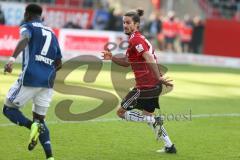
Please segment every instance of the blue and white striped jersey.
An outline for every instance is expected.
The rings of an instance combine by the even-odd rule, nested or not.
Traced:
[[[37,87],[52,88],[54,83],[55,75],[56,77],[55,65],[55,61],[62,58],[61,51],[56,37],[51,29],[51,28],[44,26],[40,20],[35,20],[30,22],[22,24],[20,30],[20,36],[29,36],[29,42],[27,46],[23,52],[23,65],[22,69],[23,71],[21,75],[19,80],[21,80],[24,86]]]

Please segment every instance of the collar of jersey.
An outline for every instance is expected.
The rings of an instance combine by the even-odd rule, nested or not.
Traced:
[[[42,23],[43,21],[40,19],[34,19],[34,20],[27,22],[23,22],[23,24],[36,22]]]
[[[140,31],[136,31],[132,33],[129,37],[130,40],[134,34],[139,33],[140,33]]]

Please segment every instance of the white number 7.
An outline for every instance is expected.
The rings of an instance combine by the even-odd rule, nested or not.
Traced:
[[[46,40],[42,49],[41,54],[42,55],[46,56],[48,52],[50,45],[52,37],[52,36],[51,32],[44,29],[42,29],[42,35],[45,36],[46,36]]]

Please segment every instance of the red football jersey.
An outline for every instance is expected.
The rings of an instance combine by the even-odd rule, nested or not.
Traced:
[[[137,32],[139,31],[135,32],[129,37],[129,41],[128,39],[129,45],[126,54],[130,63],[135,76],[136,86],[136,87],[140,89],[147,88],[152,88],[159,82],[158,77],[156,77],[153,71],[148,65],[145,60],[143,56],[144,53],[148,51],[151,55],[152,53],[154,57],[157,62],[154,52],[153,48],[149,41],[139,32]]]

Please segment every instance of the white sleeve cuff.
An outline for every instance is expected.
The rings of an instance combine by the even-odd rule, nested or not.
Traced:
[[[9,58],[9,62],[12,61],[10,62],[15,62],[16,60],[16,58],[12,57]]]

